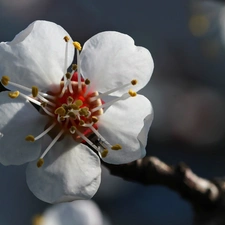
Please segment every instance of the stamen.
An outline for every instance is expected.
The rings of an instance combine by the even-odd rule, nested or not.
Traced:
[[[64,132],[63,128],[53,140],[50,144],[46,149],[42,155],[41,156],[39,160],[44,158],[44,157],[52,147],[54,145]]]
[[[7,86],[9,82],[10,78],[7,76],[3,76],[1,80],[1,83],[5,86]]]
[[[67,42],[71,39],[67,36],[64,37],[65,42]]]
[[[15,91],[13,92],[9,92],[8,95],[10,98],[17,98],[19,96],[20,92],[19,91]]]
[[[44,163],[44,159],[42,158],[40,158],[37,162],[37,167],[40,168]]]
[[[76,133],[85,141],[92,147],[97,151],[99,152],[101,150],[93,143],[85,136],[77,129],[76,128]]]
[[[81,91],[82,87],[81,81],[80,66],[80,59],[79,52],[77,49],[77,57],[78,71],[77,70],[78,74],[78,91]]]
[[[135,79],[131,81],[132,86],[133,85],[135,85],[139,82]]]
[[[65,36],[64,39],[66,42],[65,52],[64,67],[64,76],[63,74],[64,80],[64,86],[63,90],[65,91],[67,88],[67,75],[66,77],[67,72],[67,68],[68,54],[68,47],[69,37],[67,36]]]
[[[75,101],[76,106],[78,106],[79,107],[83,105],[83,101],[78,99],[78,100]]]
[[[90,84],[90,80],[88,79],[86,79],[85,82],[86,85],[89,85]]]
[[[74,110],[78,110],[79,108],[80,107],[75,104],[71,104],[70,107]]]
[[[64,107],[60,106],[62,107],[58,107],[54,112],[56,114],[57,114],[61,116],[65,116],[66,114],[66,109],[65,111]]]
[[[32,86],[32,93],[33,97],[37,97],[38,93],[38,91],[39,91],[37,86]]]
[[[64,94],[67,88],[67,82],[68,81],[64,82],[64,87],[63,87],[59,96],[60,99]],[[65,81],[65,78],[64,79]]]
[[[56,97],[46,93],[40,92],[39,91],[39,96],[42,95],[42,96],[52,100],[55,100],[56,98]]]
[[[107,148],[106,150],[105,148],[102,153],[101,151],[101,155],[103,159],[104,158],[107,156],[108,152]]]
[[[128,90],[130,91],[128,92],[131,97],[134,97],[138,94],[132,90]]]
[[[67,99],[67,104],[69,105],[73,103],[74,100],[70,95]]]
[[[46,104],[45,103],[41,103],[40,105],[42,108],[46,113],[47,114],[52,117],[55,117],[55,115],[49,111],[46,107]]]
[[[105,92],[98,95],[90,98],[90,101],[94,101],[98,99],[103,97],[104,96],[108,95],[114,92],[124,88],[127,87],[129,87],[131,85],[135,85],[139,82],[135,79],[134,78],[131,82],[120,86]]]
[[[77,64],[72,64],[72,70],[75,71],[77,70]],[[72,74],[73,74],[73,73],[72,72]]]
[[[65,121],[65,117],[58,115],[57,117],[57,121],[61,124],[62,121]]]
[[[30,142],[34,142],[35,140],[34,136],[33,135],[30,135],[26,136],[25,140]]]
[[[82,116],[88,117],[89,115],[89,108],[85,107],[84,107],[79,110],[79,114]]]
[[[75,126],[71,126],[70,129],[70,133],[73,134],[76,132],[76,127]]]
[[[79,126],[82,126],[86,123],[82,120],[79,121]]]
[[[93,123],[97,123],[98,122],[98,118],[96,116],[92,116],[92,118],[91,118]]]
[[[85,83],[87,87],[85,92],[84,96],[85,98],[90,91],[90,83],[91,83],[89,79],[87,79],[86,78]]]
[[[70,93],[73,94],[73,90],[71,80],[66,81],[68,82],[69,90]]]
[[[75,113],[71,111],[66,114],[71,118],[75,120],[77,117]]]
[[[39,106],[41,106],[41,102],[38,101],[28,96],[27,96],[24,94],[20,92],[19,91],[19,95],[27,100],[28,100],[33,103]]]
[[[76,42],[73,42],[74,47],[79,51],[81,51],[82,48],[80,43],[75,41]]]
[[[71,78],[71,73],[67,72],[66,74],[66,78],[69,79]]]
[[[52,128],[53,130],[53,128],[56,124],[56,122],[55,122],[40,134],[39,135],[35,137],[32,135],[30,135],[26,136],[25,140],[28,141],[33,142],[39,139],[49,132]]]
[[[114,150],[121,150],[122,148],[122,146],[118,144],[116,144],[112,146],[111,149]]]
[[[77,60],[77,67],[78,81],[78,91],[80,92],[82,89],[81,79],[80,68],[80,59],[79,50],[80,52],[82,48],[81,47],[80,43],[78,42],[73,42],[74,47],[76,48]]]
[[[29,92],[32,92],[32,89],[30,88],[28,88],[24,86],[10,81],[9,77],[7,76],[3,76],[1,80],[2,84],[4,85],[5,82],[5,86],[9,84],[13,86]]]
[[[54,108],[56,105],[56,104],[48,100],[39,94],[38,93],[38,98],[42,101],[48,104],[49,105],[53,106]]]
[[[92,133],[95,133],[97,137],[101,139],[101,142],[102,140],[105,144],[110,145],[100,133],[92,126],[88,127],[94,132]]]
[[[124,100],[130,97],[130,94],[128,93],[126,93],[124,94],[120,97],[114,99],[109,102],[103,104],[98,106],[97,107],[92,109],[91,111],[92,113],[99,110],[99,109],[107,107],[112,105],[118,101],[120,100]]]

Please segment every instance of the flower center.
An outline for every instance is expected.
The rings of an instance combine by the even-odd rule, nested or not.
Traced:
[[[82,80],[81,83],[81,89],[79,90],[78,81],[71,81],[71,85],[70,90],[66,89],[66,90],[63,89],[64,85],[64,82],[61,82],[61,93],[57,95],[54,95],[55,99],[53,105],[49,105],[44,102],[43,101],[42,105],[46,111],[50,112],[52,117],[54,117],[55,122],[59,124],[63,130],[72,134],[74,139],[79,142],[83,140],[80,136],[76,131],[80,132],[86,136],[90,136],[88,135],[93,132],[90,127],[97,128],[98,117],[103,113],[102,105],[102,101],[98,98],[93,100],[92,98],[98,96],[98,92],[87,92],[88,87],[87,82]],[[77,74],[75,71],[74,75],[77,76]]]
[[[30,88],[24,86],[10,81],[9,76],[3,76],[1,80],[2,84],[6,86],[9,84],[19,89],[30,92],[32,96],[25,95],[19,91],[9,92],[9,97],[14,98],[20,96],[39,106],[41,112],[49,116],[50,120],[50,124],[42,133],[35,137],[33,135],[29,135],[24,139],[27,141],[33,142],[38,140],[48,133],[52,137],[52,141],[42,154],[37,162],[37,166],[40,167],[43,165],[45,156],[52,147],[63,135],[70,134],[76,142],[83,142],[98,152],[101,157],[106,157],[108,153],[108,149],[115,150],[123,149],[121,145],[117,144],[111,145],[98,131],[98,121],[104,112],[103,108],[108,107],[120,100],[124,100],[130,97],[135,97],[137,93],[131,90],[119,97],[115,97],[111,102],[104,102],[100,99],[122,88],[137,84],[137,80],[134,80],[117,88],[112,89],[104,93],[99,94],[99,93],[91,88],[91,83],[89,79],[84,80],[80,73],[80,61],[79,52],[82,48],[78,42],[73,42],[74,47],[76,48],[77,60],[77,65],[72,65],[72,71],[67,73],[67,56],[69,39],[66,35],[64,39],[66,43],[65,54],[65,71],[63,79],[60,83],[60,93],[46,92],[48,93],[40,92],[37,86]],[[93,142],[93,135],[96,140]]]

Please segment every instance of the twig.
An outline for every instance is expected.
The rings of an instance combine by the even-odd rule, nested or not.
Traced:
[[[118,165],[114,165],[108,164],[103,162],[103,165],[108,168],[111,174],[117,176],[121,177],[126,180],[137,182],[146,185],[162,185],[167,187],[179,193],[182,197],[190,202],[193,206],[196,211],[206,211],[220,208],[224,208],[225,188],[225,179],[222,178],[218,179],[209,180],[199,177],[193,173],[191,169],[183,163],[180,163],[176,166],[170,166],[161,161],[155,157],[146,157],[128,164]]]

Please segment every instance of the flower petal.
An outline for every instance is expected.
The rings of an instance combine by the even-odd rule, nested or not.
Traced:
[[[108,149],[109,151],[108,155],[104,158],[101,159],[107,163],[118,164],[128,163],[135,160],[136,160],[145,156],[145,148],[147,141],[147,137],[148,131],[153,119],[153,110],[151,104],[148,99],[141,95],[137,95],[136,97],[127,99],[128,100],[120,101],[109,107],[105,113],[100,117],[99,124],[99,133],[103,135],[106,140],[112,145],[119,144],[122,146],[122,150],[114,150]]]
[[[30,87],[34,85],[39,86],[40,89],[45,90],[52,85],[54,86],[59,83],[65,71],[65,54],[66,44],[63,39],[65,35],[69,36],[67,32],[60,26],[54,23],[45,21],[35,21],[24,30],[17,35],[11,42],[4,42],[0,43],[0,76],[6,75],[10,77],[11,81]],[[70,40],[68,46],[67,62],[66,69],[72,63],[74,55],[74,48]],[[9,84],[9,89],[13,90],[11,86]]]
[[[0,92],[0,131],[2,135],[0,139],[0,162],[4,165],[19,165],[31,161],[35,160],[39,155],[41,150],[41,142],[37,141],[32,143],[25,141],[25,137],[30,134],[37,135],[43,131],[44,127],[47,122],[47,117],[42,115],[27,101],[19,97],[15,99],[8,98],[8,91]]]
[[[77,201],[70,202],[65,203],[57,204],[50,207],[44,212],[43,217],[43,225],[76,225],[103,225],[103,217],[100,210],[97,205],[93,201],[89,200],[79,200]]]
[[[73,139],[68,136],[63,139],[63,140],[56,143],[44,158],[45,162],[41,168],[37,168],[36,161],[29,163],[27,170],[27,183],[31,191],[40,199],[49,203],[53,203],[91,198],[96,192],[100,184],[101,176],[100,160],[97,155],[85,145],[81,144],[76,145]]]
[[[84,77],[90,79],[93,86],[96,90],[100,92],[104,92],[128,83],[134,79],[138,79],[138,84],[132,87],[133,90],[137,91],[143,88],[148,82],[152,74],[154,65],[153,60],[149,51],[142,47],[138,47],[134,45],[134,40],[128,35],[117,32],[111,31],[103,32],[96,35],[91,38],[84,44],[83,49],[80,56],[81,60],[81,72]],[[128,88],[124,88],[111,94],[113,95],[118,96],[128,91]]]

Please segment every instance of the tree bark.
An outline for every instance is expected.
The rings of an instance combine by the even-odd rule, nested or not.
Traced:
[[[109,169],[110,173],[113,175],[118,176],[126,180],[140,183],[144,185],[163,185],[180,194],[181,196],[192,204],[195,214],[195,218],[193,224],[204,225],[225,225],[225,178],[213,178],[212,180],[208,180],[200,177],[193,173],[189,167],[183,163],[179,163],[178,165],[174,166],[168,165],[155,157],[146,157],[128,164],[118,165],[113,165],[102,162],[105,167]]]

